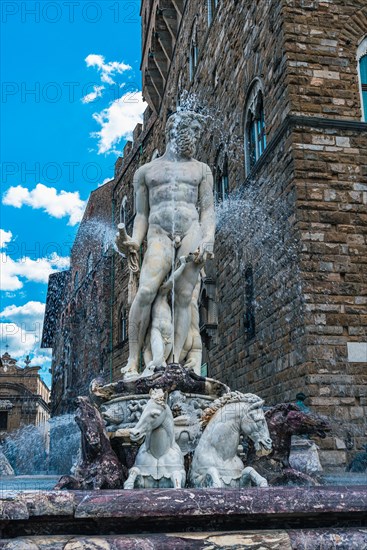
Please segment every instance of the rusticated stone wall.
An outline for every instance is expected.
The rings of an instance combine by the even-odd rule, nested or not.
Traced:
[[[220,148],[228,153],[229,181],[232,204],[228,209],[218,206],[219,228],[217,235],[215,265],[208,270],[215,275],[218,329],[203,332],[205,343],[210,376],[219,377],[233,388],[260,393],[270,403],[293,399],[299,390],[309,395],[311,407],[335,419],[335,434],[320,443],[324,450],[322,457],[326,464],[344,464],[348,459],[348,450],[361,448],[365,435],[366,364],[348,361],[348,342],[366,343],[365,233],[366,169],[366,126],[360,122],[361,113],[355,49],[362,38],[366,11],[362,3],[297,1],[222,3],[209,27],[206,10],[187,2],[156,123],[143,143],[145,155],[133,158],[122,180],[120,196],[128,189],[131,197],[133,171],[157,149],[163,151],[163,123],[168,110],[175,110],[180,91],[187,90],[198,97],[198,104],[205,107],[218,123],[209,122],[209,130],[201,142],[197,157],[210,165],[215,173],[221,160]],[[256,77],[261,79],[264,92],[268,150],[247,179],[244,170],[244,107],[251,84]],[[253,295],[255,334],[251,337],[247,328],[246,270],[250,264],[253,271]],[[198,40],[198,62],[194,78],[190,84],[188,59],[190,38],[196,23]],[[115,355],[118,368],[127,360],[127,346],[125,342]],[[126,301],[126,273],[120,275],[121,286],[115,300]],[[238,232],[231,237],[230,228]]]
[[[366,174],[367,142],[365,130],[362,126],[358,129],[336,128],[297,128],[294,133],[294,149],[297,196],[297,216],[302,242],[301,269],[305,307],[305,319],[307,356],[305,366],[305,393],[311,396],[311,404],[324,414],[328,414],[339,421],[339,434],[320,443],[322,447],[328,446],[330,450],[326,456],[330,462],[338,463],[346,459],[345,448],[353,444],[359,449],[365,442],[367,391],[367,356],[360,362],[354,362],[348,351],[348,346],[353,345],[361,346],[366,341],[367,319],[367,181]]]

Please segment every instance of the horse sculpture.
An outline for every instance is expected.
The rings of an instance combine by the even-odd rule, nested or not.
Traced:
[[[281,485],[294,484],[312,486],[318,484],[318,481],[309,475],[292,468],[289,462],[289,458],[291,450],[291,445],[292,435],[316,435],[322,438],[331,430],[329,423],[323,418],[311,412],[303,412],[296,404],[290,403],[282,403],[268,409],[265,413],[265,417],[267,421],[272,442],[272,452],[265,457],[257,459],[255,455],[255,450],[250,442],[249,450],[247,454],[247,462],[255,465],[262,475],[266,475],[271,485]]]
[[[263,401],[258,396],[251,394],[243,394],[239,392],[231,392],[214,401],[210,408],[205,410],[201,421],[204,431],[195,450],[190,471],[190,482],[193,487],[237,488],[248,485],[252,482],[256,485],[264,487],[268,485],[266,479],[258,474],[253,468],[249,467],[244,468],[244,464],[237,454],[241,434],[248,437],[253,441],[257,454],[270,453],[272,444],[263,410]]]
[[[160,389],[156,390],[152,389],[150,393],[150,399],[146,405],[136,426],[130,430],[130,438],[132,442],[139,442],[144,439],[136,457],[134,465],[129,471],[129,476],[124,485],[124,489],[143,488],[169,487],[180,488],[185,486],[186,476],[184,465],[184,458],[179,446],[175,441],[174,422],[173,415],[167,403],[167,393]]]
[[[291,448],[291,439],[292,435],[317,435],[322,438],[325,438],[326,432],[329,432],[331,428],[327,421],[318,415],[310,412],[303,412],[297,405],[290,403],[283,403],[273,407],[266,412],[265,415],[273,443],[273,449],[269,457],[281,463],[286,468],[290,467],[289,459]]]
[[[99,411],[90,401],[87,397],[78,397],[77,402],[78,406],[75,417],[75,420],[81,431],[81,457],[73,476],[63,475],[54,489],[77,489],[81,490],[96,489],[116,489],[121,488],[126,477],[126,473],[127,469],[123,467],[111,446],[110,440],[106,431],[103,419]]]

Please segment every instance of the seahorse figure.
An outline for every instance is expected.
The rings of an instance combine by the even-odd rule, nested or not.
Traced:
[[[239,392],[231,392],[216,400],[211,406],[204,411],[202,419],[203,433],[195,450],[190,472],[190,484],[195,487],[237,488],[245,486],[252,482],[256,485],[263,487],[268,486],[267,480],[261,476],[251,467],[244,468],[243,461],[236,455],[241,435],[249,437],[254,443],[256,451],[260,454],[271,452],[272,444],[263,409],[263,400],[253,394],[243,394]]]

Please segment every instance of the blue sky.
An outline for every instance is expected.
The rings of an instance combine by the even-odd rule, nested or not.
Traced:
[[[69,252],[89,193],[104,181],[113,177],[114,162],[144,110],[141,94],[140,55],[141,46],[139,0],[105,1],[12,2],[4,0],[1,4],[1,63],[2,67],[1,128],[1,292],[0,319],[2,331],[1,354],[5,348],[23,364],[24,356],[29,352],[34,364],[41,364],[44,378],[49,384],[50,351],[40,349],[37,340],[41,332],[48,273],[67,267]]]

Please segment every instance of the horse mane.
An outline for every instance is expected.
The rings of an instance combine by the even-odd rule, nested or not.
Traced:
[[[255,395],[250,393],[244,394],[238,391],[233,391],[235,392],[230,392],[217,399],[207,408],[203,412],[200,422],[202,429],[205,429],[211,419],[218,410],[222,408],[226,405],[230,403],[242,402],[250,404],[250,410],[253,409],[258,408],[264,403],[262,399]]]
[[[152,389],[150,392],[150,398],[152,399],[158,404],[162,406],[164,406],[166,403],[165,398],[165,394],[161,388],[157,388],[159,389]]]

